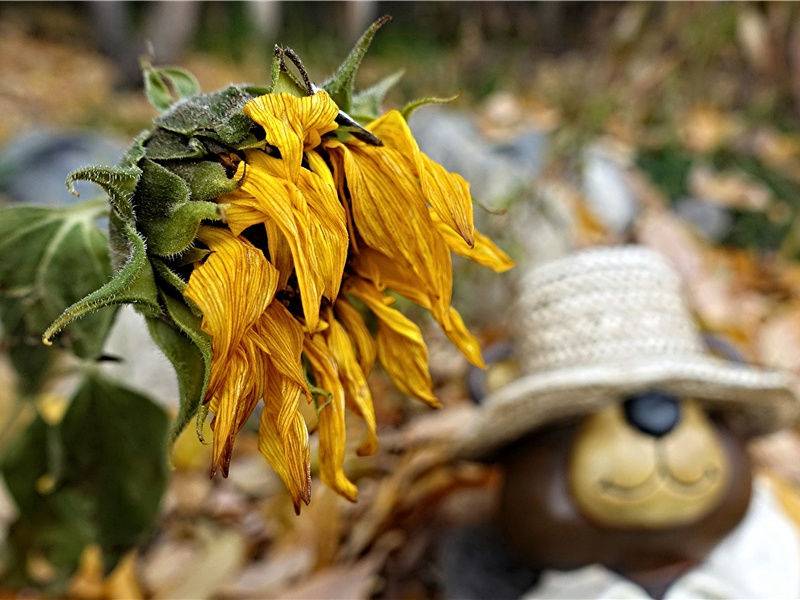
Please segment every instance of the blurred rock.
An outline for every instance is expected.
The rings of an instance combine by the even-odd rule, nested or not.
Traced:
[[[730,230],[734,218],[724,207],[693,198],[680,198],[674,205],[675,212],[682,218],[690,223],[707,239],[714,242],[721,240]]]
[[[492,142],[481,134],[474,118],[468,114],[438,107],[424,107],[413,114],[409,124],[420,148],[434,160],[441,163],[449,170],[461,174],[470,184],[473,197],[477,202],[492,212],[503,212],[518,195],[531,187],[532,183],[542,168],[547,140],[546,133],[530,129],[523,129],[502,142]]]
[[[65,185],[66,174],[80,167],[93,164],[116,164],[124,152],[124,146],[115,139],[95,133],[59,131],[39,129],[18,138],[9,140],[0,150],[0,193],[5,194],[14,202],[53,206],[73,204],[90,198],[86,188],[82,189],[84,196],[78,199],[68,191]],[[99,188],[93,187],[92,193],[103,193]]]
[[[619,152],[605,144],[598,143],[588,147],[584,153],[583,182],[583,189],[588,207],[608,229],[617,234],[624,234],[629,230],[638,212],[638,207],[636,199],[626,177],[625,169],[627,161]]]

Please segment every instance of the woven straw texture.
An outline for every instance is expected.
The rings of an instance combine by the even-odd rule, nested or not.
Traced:
[[[487,397],[456,451],[462,457],[482,457],[547,423],[572,416],[580,416],[637,391],[656,388],[685,397],[693,397],[726,414],[745,435],[761,435],[792,423],[800,409],[792,378],[788,374],[731,363],[708,354],[682,298],[679,278],[658,254],[641,246],[594,248],[540,266],[522,275],[516,311],[518,327],[517,352],[524,376]]]

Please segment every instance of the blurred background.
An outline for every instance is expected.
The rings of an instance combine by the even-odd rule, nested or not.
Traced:
[[[421,108],[410,120],[423,151],[472,182],[477,225],[524,266],[565,253],[573,247],[636,241],[659,249],[685,278],[692,307],[703,330],[725,338],[749,362],[800,371],[800,6],[784,3],[767,3],[289,2],[0,2],[0,207],[22,202],[47,205],[74,202],[63,184],[66,172],[89,163],[115,163],[132,137],[156,115],[140,88],[139,59],[183,66],[195,74],[205,92],[233,82],[266,82],[274,43],[288,45],[300,54],[314,81],[325,80],[371,20],[388,13],[394,18],[377,36],[358,77],[362,87],[403,68],[404,76],[388,96],[387,107],[399,107],[416,97],[461,95],[451,103]],[[80,570],[59,588],[82,597],[342,597],[441,598],[435,543],[443,530],[485,518],[491,511],[498,475],[491,467],[445,464],[443,446],[456,435],[471,404],[467,365],[434,327],[427,327],[432,375],[445,409],[435,413],[407,401],[377,372],[371,380],[383,445],[374,458],[352,458],[346,467],[361,491],[358,504],[349,504],[318,484],[311,505],[295,518],[289,497],[257,451],[255,428],[239,437],[229,480],[208,480],[208,451],[190,431],[179,441],[156,529],[107,576],[94,549],[84,550]],[[454,304],[487,346],[510,335],[505,318],[514,295],[514,273],[500,277],[457,261]],[[168,364],[149,343],[135,314],[122,312],[108,350],[126,360],[109,368],[174,412],[176,389]],[[800,485],[800,446],[796,431],[785,431],[752,446],[755,463]],[[0,452],[39,408],[20,407],[13,369],[4,361],[0,365]],[[33,562],[30,595],[49,588],[58,576],[45,561]],[[8,494],[0,494],[0,525],[4,530],[17,516]],[[496,370],[492,379],[512,376]]]

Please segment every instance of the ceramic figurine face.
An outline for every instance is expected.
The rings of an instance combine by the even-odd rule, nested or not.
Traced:
[[[599,562],[626,575],[649,590],[659,590],[686,569],[702,560],[742,518],[750,501],[751,473],[743,441],[723,424],[710,418],[701,404],[689,399],[677,399],[655,392],[641,400],[627,399],[575,421],[552,425],[532,432],[507,450],[501,459],[505,474],[497,521],[508,543],[524,561],[536,568],[572,569]]]
[[[605,526],[622,527],[660,528],[690,523],[707,514],[722,500],[730,485],[731,465],[719,438],[703,411],[691,400],[679,401],[665,395],[651,394],[630,399],[624,404],[614,404],[584,419],[580,426],[572,450],[568,470],[570,490],[580,511],[590,519]],[[637,411],[636,403],[644,403]]]

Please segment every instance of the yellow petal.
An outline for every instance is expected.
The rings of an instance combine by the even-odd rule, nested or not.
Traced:
[[[439,404],[433,393],[432,383],[428,369],[428,353],[419,327],[397,310],[389,306],[394,299],[383,294],[369,282],[352,276],[346,280],[343,291],[351,294],[363,301],[379,320],[379,326],[376,338],[378,358],[398,389],[437,408]]]
[[[369,374],[373,366],[376,355],[376,349],[375,342],[371,335],[358,310],[343,297],[339,297],[336,302],[335,307],[335,311],[339,321],[343,325],[355,347],[360,368],[365,375]]]
[[[345,211],[339,200],[328,167],[321,168],[317,163],[317,168],[328,173],[327,177],[302,168],[298,178],[298,186],[306,201],[309,211],[308,225],[311,244],[309,250],[315,253],[318,272],[323,284],[323,295],[333,302],[338,294],[345,265],[349,243]],[[314,153],[309,153],[309,158],[319,156]]]
[[[196,304],[203,314],[202,329],[212,336],[212,352],[211,379],[207,393],[209,397],[214,394],[221,380],[221,373],[225,368],[230,357],[250,328],[274,297],[279,274],[265,258],[262,252],[247,241],[236,237],[226,229],[211,227],[201,227],[197,237],[212,250],[205,261],[194,268],[183,294]]]
[[[507,254],[500,249],[486,236],[475,230],[474,235],[474,247],[469,247],[450,227],[431,214],[439,232],[445,240],[450,250],[494,271],[499,273],[511,269],[515,263]]]
[[[334,142],[327,142],[326,146],[329,150],[335,170],[343,170],[350,196],[350,205],[356,230],[365,244],[381,252],[398,263],[398,267],[414,273],[432,304],[444,314],[449,308],[452,290],[452,269],[449,250],[431,221],[413,165],[410,160],[392,148],[361,145],[350,147]]]
[[[321,334],[306,335],[304,349],[315,376],[317,386],[328,391],[331,395],[330,399],[323,402],[319,411],[319,441],[320,475],[324,483],[339,494],[352,501],[357,498],[357,487],[344,475],[343,466],[346,439],[345,420],[345,396],[336,365]]]
[[[283,305],[276,301],[271,303],[266,309],[255,326],[254,343],[269,356],[271,363],[281,376],[289,379],[302,389],[310,399],[310,393],[307,387],[302,362],[303,340],[303,331],[302,326]]]
[[[380,138],[384,144],[397,150],[414,161],[421,184],[424,197],[443,222],[460,235],[469,247],[474,242],[473,207],[468,184],[460,175],[448,172],[444,167],[421,152],[409,129],[406,121],[399,111],[393,109],[366,127]]]
[[[245,344],[236,349],[231,358],[227,361],[218,393],[212,398],[211,407],[214,417],[212,421],[213,439],[211,475],[218,469],[227,477],[235,438],[254,409],[263,391],[262,382],[258,374],[262,372],[262,365],[253,364],[257,357],[255,352]]]
[[[301,502],[309,504],[311,496],[310,453],[307,427],[299,409],[300,400],[304,393],[303,388],[291,379],[282,376],[277,369],[272,368],[269,373],[259,431],[258,445],[259,450],[282,480],[291,494],[296,512],[299,513]]]
[[[472,364],[480,368],[485,368],[486,366],[482,356],[480,344],[476,338],[469,331],[464,324],[461,316],[455,308],[451,307],[449,313],[449,319],[446,324],[440,323],[447,337]]]
[[[345,391],[345,397],[348,407],[363,419],[367,428],[365,438],[356,453],[363,456],[374,454],[377,450],[377,437],[375,413],[371,394],[364,374],[358,362],[353,344],[344,327],[334,318],[332,309],[328,308],[326,317],[329,327],[325,333],[326,342],[331,354],[337,365],[340,379]]]
[[[398,268],[389,258],[374,250],[367,248],[362,250],[354,260],[354,271],[363,278],[368,279],[380,290],[389,289],[401,295],[424,308],[432,310],[431,303],[413,279],[409,279],[406,272]],[[437,310],[431,313],[442,328],[445,334],[471,363],[484,369],[485,365],[481,355],[480,345],[476,338],[468,331],[459,313],[452,307],[448,307],[447,312],[443,314]],[[453,234],[462,244],[467,245],[454,232]]]
[[[310,238],[308,209],[305,199],[299,189],[289,181],[274,175],[281,161],[259,151],[247,151],[246,156],[246,168],[240,163],[240,172],[243,178],[240,189],[231,196],[225,195],[222,199],[231,203],[225,215],[231,229],[238,230],[241,226],[240,217],[247,217],[247,223],[251,222],[250,215],[255,211],[262,213],[262,222],[272,221],[282,233],[291,250],[307,327],[312,331],[317,329],[319,322],[319,306],[323,290]]]
[[[304,149],[310,149],[319,146],[323,134],[336,129],[335,119],[339,109],[324,90],[311,96],[299,97],[284,93],[263,95],[248,102],[244,108],[244,113],[265,129],[267,143],[278,148],[281,155],[281,169],[284,177],[292,182],[296,180],[301,165]]]

